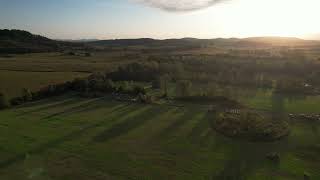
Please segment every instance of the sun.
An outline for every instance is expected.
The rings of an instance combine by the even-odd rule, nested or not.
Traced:
[[[258,36],[274,36],[297,37],[302,37],[308,34],[319,33],[320,31],[320,23],[317,22],[320,16],[320,12],[318,9],[320,6],[320,0],[235,0],[229,7],[224,9],[222,21],[227,24],[228,33],[239,37]]]

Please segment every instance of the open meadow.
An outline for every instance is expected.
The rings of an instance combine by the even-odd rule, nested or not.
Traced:
[[[0,82],[1,84],[5,84],[5,86],[0,86],[0,91],[6,94],[10,97],[14,97],[21,96],[22,90],[23,88],[27,88],[33,91],[35,91],[47,86],[47,85],[52,84],[57,84],[72,80],[76,78],[80,78],[88,76],[88,74],[87,73],[75,72],[38,72],[18,71],[14,71],[0,70]]]
[[[90,73],[109,70],[123,64],[128,63],[128,60],[124,59],[124,53],[105,53],[101,52],[85,58],[83,55],[70,55],[62,53],[45,53],[17,55],[12,55],[8,57],[0,57],[0,92],[7,94],[10,97],[15,97],[20,96],[23,88],[27,88],[33,91],[36,91],[51,84],[63,83],[67,81],[70,81],[76,78],[83,78],[89,76]]]
[[[320,147],[319,141],[320,131],[320,124],[316,122],[290,121],[291,131],[289,136],[281,140],[273,142],[250,142],[225,137],[212,130],[210,122],[213,117],[205,109],[191,105],[180,107],[165,105],[148,105],[115,101],[109,97],[86,99],[70,94],[27,104],[12,109],[0,111],[0,179],[23,179],[27,178],[43,180],[62,179],[68,180],[77,179],[188,179],[247,179],[258,180],[269,179],[282,180],[303,179],[304,175],[312,175],[312,179],[320,179],[320,160],[318,154]],[[267,154],[277,151],[280,155],[280,162],[275,162],[268,159]]]
[[[112,179],[261,179],[303,179],[304,174],[310,174],[315,179],[320,179],[320,161],[318,153],[320,146],[318,139],[320,135],[320,122],[290,122],[291,132],[287,138],[274,142],[249,142],[225,137],[212,130],[209,119],[213,117],[205,110],[195,106],[175,107],[164,105],[148,105],[127,103],[114,101],[108,97],[91,99],[80,98],[71,94],[28,104],[13,109],[0,111],[0,143],[0,179],[23,179],[27,177],[35,179]],[[268,154],[275,151],[279,153],[281,158],[278,164],[266,158]]]

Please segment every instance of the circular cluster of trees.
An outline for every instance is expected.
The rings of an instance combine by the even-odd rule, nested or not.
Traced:
[[[282,120],[275,120],[269,119],[257,113],[248,111],[240,111],[236,113],[228,112],[215,112],[214,118],[212,121],[213,128],[220,133],[225,135],[229,137],[233,137],[242,138],[255,141],[269,141],[276,140],[288,135],[289,131],[289,125],[286,121]]]

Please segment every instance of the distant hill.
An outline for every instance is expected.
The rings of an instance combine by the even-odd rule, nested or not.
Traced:
[[[154,39],[144,38],[140,38],[142,39],[124,39],[106,40],[102,40],[91,42],[89,42],[90,45],[99,46],[130,46],[145,45],[152,44],[158,41]]]
[[[139,46],[139,47],[150,48],[155,48],[164,50],[168,48],[198,48],[209,43],[210,43],[210,41],[203,39],[184,38],[182,39],[173,39],[159,40],[148,38],[142,38],[140,39],[124,39],[106,40],[102,40],[93,42],[89,42],[88,45],[98,48],[120,47]]]
[[[49,52],[58,51],[63,50],[67,48],[79,48],[83,46],[84,45],[67,42],[57,41],[38,35],[31,34],[30,32],[19,30],[11,30],[3,29],[5,30],[0,30],[0,53],[28,53]]]
[[[245,41],[259,43],[263,43],[268,45],[279,46],[296,46],[313,45],[319,45],[320,41],[306,40],[293,37],[254,37],[252,38],[247,38],[242,40]]]
[[[95,40],[97,39],[69,40],[54,40],[38,35],[31,34],[30,32],[19,30],[0,30],[0,53],[27,53],[48,52],[72,50],[82,50],[95,49],[106,50],[119,47],[122,48],[131,46],[145,48],[151,48],[158,49],[162,51],[172,50],[173,51],[181,49],[196,49],[202,47],[215,47],[228,49],[239,48],[259,48],[282,47],[315,47],[320,48],[320,41],[305,40],[296,38],[286,37],[255,37],[239,39],[241,38],[227,38],[205,39],[187,38],[158,40],[149,38],[133,39]]]
[[[305,40],[297,38],[285,37],[252,37],[250,38],[242,38],[244,39],[236,38],[227,38],[205,39],[186,38],[178,39],[171,39],[159,40],[146,38],[142,39],[127,39],[105,40],[100,40],[87,43],[92,46],[99,47],[130,46],[135,46],[158,47],[171,46],[178,47],[198,47],[212,45],[223,48],[264,48],[284,46],[290,47],[295,46],[320,46],[320,41]]]
[[[98,39],[56,39],[57,41],[72,42],[83,42],[81,43],[90,42],[95,42],[100,40]]]

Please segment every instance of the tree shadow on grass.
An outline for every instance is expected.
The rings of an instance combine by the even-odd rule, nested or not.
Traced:
[[[69,105],[77,103],[79,103],[80,100],[76,98],[70,98],[66,99],[63,99],[60,101],[49,104],[47,104],[48,103],[53,101],[46,102],[47,105],[39,107],[40,108],[33,109],[29,111],[25,111],[17,115],[19,116],[23,116],[28,114],[51,109],[60,107]],[[31,105],[30,107],[32,107]]]
[[[227,180],[245,180],[247,179],[246,175],[248,170],[247,168],[248,168],[245,161],[237,160],[231,160],[229,161],[228,161],[223,170],[217,175],[213,175],[212,179]]]
[[[188,109],[183,109],[182,115],[174,121],[168,126],[161,131],[157,136],[156,134],[156,139],[165,137],[165,138],[169,136],[173,133],[179,131],[179,127],[180,128],[184,125],[189,121],[194,119],[194,118],[198,115],[192,111],[188,111]]]
[[[132,130],[136,129],[154,118],[154,114],[159,114],[163,113],[169,109],[165,108],[155,108],[152,106],[144,106],[142,109],[140,108],[137,110],[125,115],[127,117],[124,117],[124,121],[121,122],[108,129],[107,129],[93,138],[94,143],[95,142],[105,142],[113,138],[115,138],[127,133]]]
[[[17,110],[25,108],[28,108],[36,106],[44,105],[49,103],[56,102],[65,101],[63,100],[73,98],[76,96],[73,94],[68,94],[70,95],[65,95],[52,97],[46,98],[39,100],[20,105],[14,108]]]
[[[57,146],[65,142],[79,137],[84,133],[87,131],[103,125],[106,120],[108,120],[108,118],[102,120],[95,122],[97,123],[90,124],[72,132],[62,136],[58,138],[48,142],[40,145],[28,151],[21,153],[20,153],[15,156],[4,161],[0,162],[0,169],[5,168],[11,165],[20,161],[24,160],[27,154],[39,154],[44,152],[49,149]],[[121,113],[125,113],[128,111],[122,111],[127,109],[129,107],[126,105],[121,107],[117,107],[107,113],[115,113],[119,112]]]
[[[98,109],[99,107],[103,107],[102,106],[99,102],[103,102],[104,100],[104,98],[95,98],[97,99],[92,99],[84,101],[80,101],[81,103],[82,104],[69,108],[66,109],[49,115],[41,119],[48,119],[59,116],[72,114],[75,113],[85,112]],[[77,104],[79,104],[78,102]]]
[[[280,167],[280,162],[271,161],[267,159],[265,153],[257,152],[254,148],[249,150],[250,146],[246,148],[244,143],[241,148],[234,147],[228,156],[227,155],[228,159],[224,165],[224,168],[219,173],[215,172],[211,174],[213,174],[212,179],[227,180],[245,180],[247,179],[256,172],[258,172],[260,168],[264,169],[266,174],[261,176],[267,176],[271,179],[277,179]],[[293,174],[286,174],[286,176],[291,177],[290,180],[293,176]]]
[[[219,149],[225,153],[224,155],[225,159],[225,163],[223,163],[223,169],[219,172],[213,172],[212,179],[227,180],[245,180],[249,178],[249,176],[258,171],[259,168],[265,167],[267,160],[266,156],[268,151],[264,147],[259,147],[255,144],[239,141],[232,141],[224,142],[224,140],[219,140],[221,141],[219,145],[212,150]],[[271,162],[276,171],[279,164],[276,162]]]
[[[202,137],[201,135],[209,128],[211,128],[209,121],[209,116],[207,113],[203,118],[199,119],[199,120],[188,135],[188,138],[193,142],[199,142],[200,138]],[[211,134],[209,130],[206,135],[203,137],[207,138]]]

